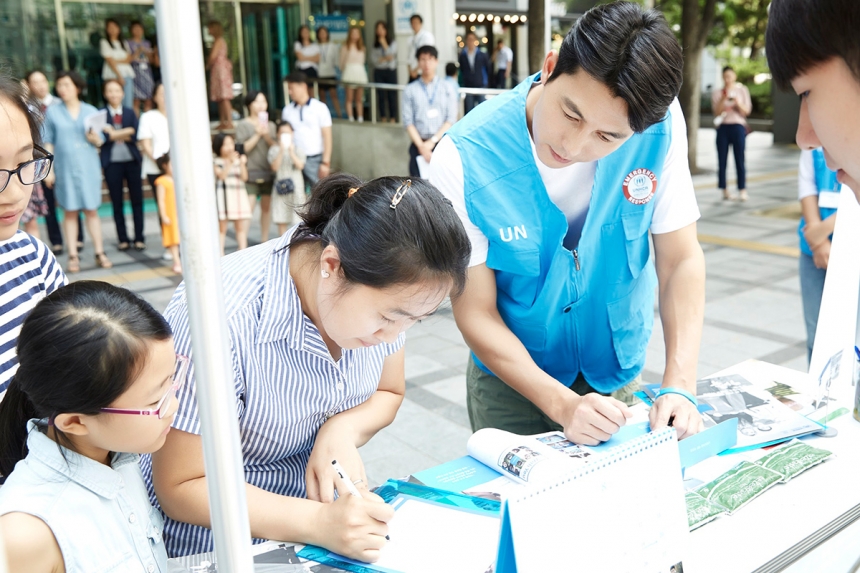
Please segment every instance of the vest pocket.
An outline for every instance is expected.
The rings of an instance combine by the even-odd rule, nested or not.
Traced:
[[[541,351],[545,349],[547,328],[545,324],[537,322],[529,322],[507,316],[503,316],[503,320],[508,327],[520,340],[526,348],[530,350]]]
[[[622,220],[625,236],[625,244],[627,255],[629,269],[634,279],[638,278],[644,268],[647,264],[650,257],[650,245],[648,233],[650,226],[650,217],[645,217],[644,213],[636,212],[622,213]]]
[[[490,242],[486,265],[496,271],[496,277],[497,289],[505,294],[522,307],[529,308],[535,301],[539,287],[544,282],[540,279],[541,271],[541,262],[540,251],[534,248],[526,249],[514,249],[510,247],[503,247],[494,242]]]
[[[628,295],[608,304],[608,316],[612,333],[613,344],[620,367],[625,370],[635,367],[641,361],[650,338],[653,327],[654,318],[653,313],[653,302],[649,294],[654,285],[644,277],[635,283],[634,287]]]

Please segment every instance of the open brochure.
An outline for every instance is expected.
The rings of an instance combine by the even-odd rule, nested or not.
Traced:
[[[599,460],[630,440],[643,436],[651,431],[648,421],[640,421],[626,424],[607,441],[595,446],[578,445],[566,439],[560,431],[527,436],[523,436],[496,429],[482,429],[471,436],[466,444],[469,455],[409,476],[410,481],[445,491],[459,492],[478,497],[500,500],[516,493],[527,485],[541,484],[555,480],[582,466]],[[682,467],[686,468],[736,445],[737,421],[732,418],[677,443]]]
[[[730,452],[742,451],[778,443],[822,430],[822,425],[805,417],[814,411],[818,405],[813,397],[805,395],[787,385],[770,377],[757,376],[754,369],[747,372],[714,376],[697,381],[697,395],[705,427],[709,428],[730,419],[737,419],[737,445]],[[656,385],[647,385],[646,392],[652,395]]]

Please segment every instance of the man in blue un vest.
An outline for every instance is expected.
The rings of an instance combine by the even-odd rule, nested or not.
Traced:
[[[562,428],[567,438],[586,445],[606,441],[631,415],[624,401],[638,385],[654,320],[654,290],[659,283],[659,304],[667,357],[662,386],[649,417],[654,430],[672,423],[681,439],[702,429],[694,392],[704,304],[704,257],[695,232],[699,214],[687,162],[686,125],[676,98],[681,84],[682,52],[661,14],[622,1],[591,9],[573,26],[557,53],[547,53],[541,71],[507,93],[490,99],[455,125],[437,147],[431,163],[431,181],[451,199],[471,237],[473,253],[466,291],[454,304],[454,317],[472,351],[467,373],[468,409],[473,430],[491,426],[526,435]],[[649,229],[655,246],[651,257]]]

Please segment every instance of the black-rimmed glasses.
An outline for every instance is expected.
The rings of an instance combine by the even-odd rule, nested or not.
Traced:
[[[17,174],[18,178],[22,185],[32,185],[45,179],[50,171],[54,157],[51,153],[37,145],[34,145],[34,151],[42,153],[44,157],[37,158],[20,164],[17,169],[13,170],[0,169],[0,193],[2,193],[6,188],[13,175]]]

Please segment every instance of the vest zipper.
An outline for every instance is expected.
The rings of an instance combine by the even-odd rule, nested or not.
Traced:
[[[576,271],[577,270],[578,272],[580,269],[580,264],[578,256],[578,252],[575,248],[572,253],[574,258]]]

